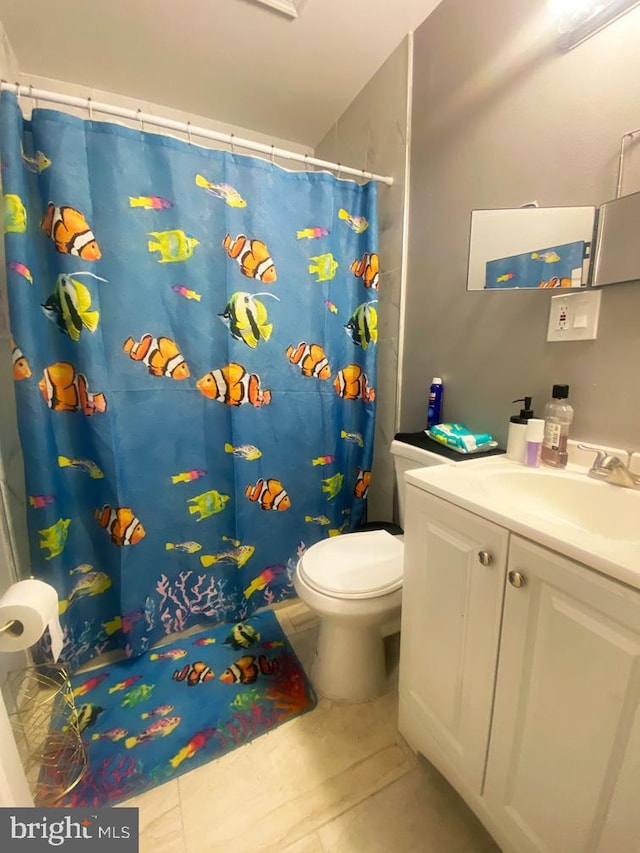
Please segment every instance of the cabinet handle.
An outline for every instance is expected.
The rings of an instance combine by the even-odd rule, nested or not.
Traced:
[[[492,564],[493,558],[491,554],[487,550],[483,550],[478,552],[478,556],[479,562],[484,566],[488,566]]]
[[[508,579],[511,585],[517,588],[522,588],[525,584],[525,578],[520,572],[516,571],[510,571],[508,574]]]

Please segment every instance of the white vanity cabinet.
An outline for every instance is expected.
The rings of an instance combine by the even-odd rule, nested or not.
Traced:
[[[505,529],[407,484],[405,519],[405,547],[399,689],[399,709],[400,729],[412,748],[430,758],[442,772],[460,774],[479,794],[482,784],[487,752],[507,557],[508,533]]]
[[[486,807],[506,831],[517,851],[598,851],[602,853],[638,853],[640,846],[640,593],[513,534],[510,541],[503,625],[485,792]]]
[[[433,763],[468,802],[506,853],[639,853],[640,844],[640,592],[408,483],[405,525],[405,559],[401,645],[399,727],[409,744]]]

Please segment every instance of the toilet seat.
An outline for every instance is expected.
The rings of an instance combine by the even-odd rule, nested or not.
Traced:
[[[403,544],[395,537],[383,530],[377,530],[343,535],[318,542],[305,552],[298,562],[298,573],[310,587],[320,593],[344,599],[365,599],[379,597],[393,592],[402,587],[402,568]]]

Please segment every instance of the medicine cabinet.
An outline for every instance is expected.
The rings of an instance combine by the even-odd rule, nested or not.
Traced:
[[[599,209],[598,224],[595,248],[592,285],[596,286],[640,280],[640,191],[605,203]]]

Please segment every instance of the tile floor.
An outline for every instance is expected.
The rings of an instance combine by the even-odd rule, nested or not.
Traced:
[[[374,701],[358,704],[337,704],[321,698],[316,708],[216,760],[122,804],[139,808],[141,853],[348,853],[496,853],[498,848],[463,801],[429,763],[411,751],[397,729],[397,702],[396,673],[391,674],[389,692]],[[318,624],[303,603],[296,600],[275,611],[303,665],[307,668],[312,656]]]

